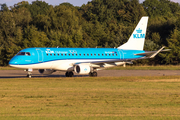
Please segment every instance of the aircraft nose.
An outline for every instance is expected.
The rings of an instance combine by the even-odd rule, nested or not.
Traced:
[[[18,64],[17,59],[18,58],[13,58],[9,61],[9,65],[11,65],[9,66],[16,65]]]

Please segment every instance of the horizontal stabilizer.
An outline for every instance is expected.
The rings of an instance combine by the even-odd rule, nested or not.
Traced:
[[[154,57],[160,52],[170,51],[170,49],[168,49],[162,50],[166,47],[164,45],[162,48],[157,51],[147,51],[143,53],[134,54],[137,55],[144,55],[149,58],[153,58]]]

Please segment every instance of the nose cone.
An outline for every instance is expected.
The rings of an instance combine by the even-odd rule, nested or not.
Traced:
[[[14,57],[9,61],[9,66],[13,66],[18,64],[17,59],[18,58]]]

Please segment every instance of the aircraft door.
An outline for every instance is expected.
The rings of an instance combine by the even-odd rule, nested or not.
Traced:
[[[120,59],[124,59],[124,55],[122,51],[123,50],[118,50]]]
[[[38,54],[38,62],[43,62],[43,51],[40,49],[36,49],[36,50]]]

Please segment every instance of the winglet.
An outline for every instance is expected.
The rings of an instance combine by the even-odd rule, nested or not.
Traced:
[[[153,58],[166,47],[164,46],[155,53],[148,58]]]

